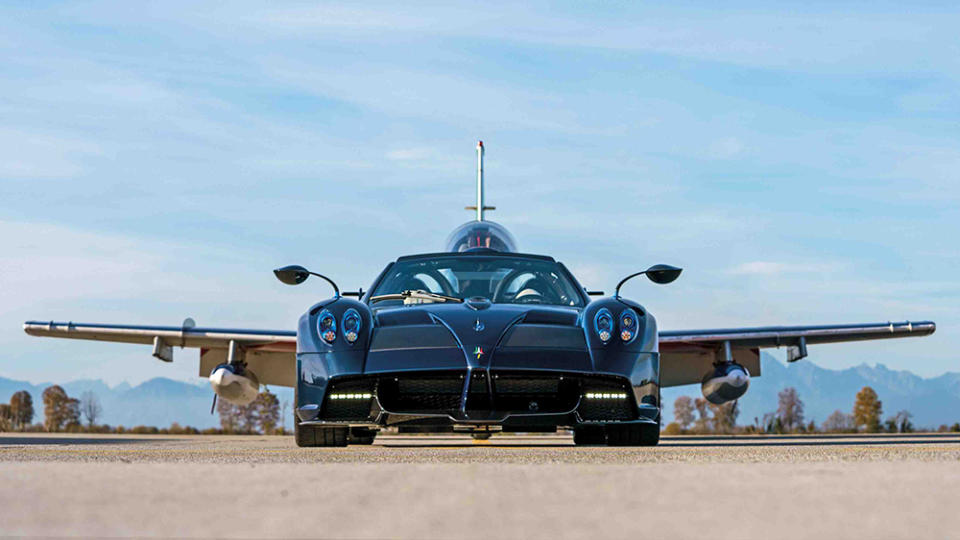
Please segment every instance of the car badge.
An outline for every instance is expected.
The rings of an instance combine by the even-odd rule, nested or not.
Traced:
[[[484,354],[484,353],[483,349],[479,346],[477,346],[474,351],[473,353],[476,357],[479,360]]]
[[[473,328],[476,332],[480,332],[484,330],[485,326],[478,318]]]

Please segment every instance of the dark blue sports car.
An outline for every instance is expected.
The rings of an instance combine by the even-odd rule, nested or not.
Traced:
[[[625,444],[656,444],[659,436],[659,379],[658,336],[655,318],[637,303],[613,297],[593,301],[564,265],[547,256],[499,252],[489,248],[472,248],[464,251],[402,257],[385,269],[360,301],[338,298],[319,303],[301,317],[298,334],[298,442],[302,445],[341,444],[349,439],[342,426],[351,425],[351,436],[370,441],[376,427],[395,425],[405,430],[436,431],[465,431],[484,437],[495,431],[555,431],[559,427],[575,428],[577,442],[610,442]]]

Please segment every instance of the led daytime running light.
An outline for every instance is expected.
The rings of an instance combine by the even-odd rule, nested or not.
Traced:
[[[626,399],[627,394],[622,392],[617,392],[615,393],[586,393],[585,396],[588,399]]]
[[[365,399],[372,399],[372,393],[345,393],[343,394],[331,394],[328,399],[335,400]]]

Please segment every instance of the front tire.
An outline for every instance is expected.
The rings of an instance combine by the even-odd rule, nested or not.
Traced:
[[[348,445],[348,428],[344,427],[330,427],[304,426],[296,423],[294,427],[295,437],[296,443],[298,447],[343,447]]]
[[[348,444],[367,445],[372,445],[377,435],[378,430],[366,428],[351,428],[348,440]]]
[[[582,426],[574,429],[574,444],[578,446],[587,445],[602,445],[606,443],[606,435],[603,426]]]
[[[660,434],[659,425],[655,424],[630,424],[620,425],[612,424],[606,426],[607,442],[608,446],[657,446]]]

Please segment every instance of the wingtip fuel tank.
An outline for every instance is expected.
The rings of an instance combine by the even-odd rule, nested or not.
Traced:
[[[236,366],[227,363],[216,366],[209,376],[212,389],[220,398],[236,405],[244,406],[249,404],[255,400],[259,393],[259,381],[254,373],[246,369],[240,369]]]
[[[716,405],[721,405],[727,402],[736,400],[743,396],[749,388],[750,374],[746,368],[736,363],[724,363],[717,366],[714,371],[707,374],[702,381],[701,388],[704,398]]]

